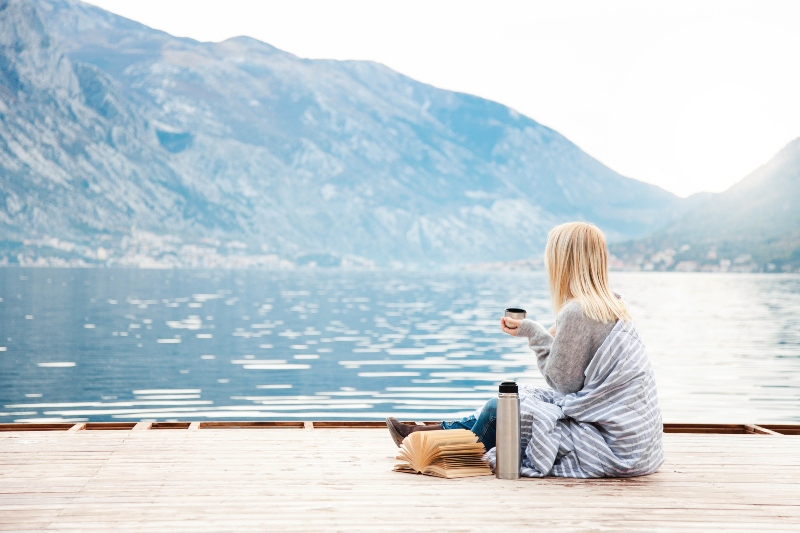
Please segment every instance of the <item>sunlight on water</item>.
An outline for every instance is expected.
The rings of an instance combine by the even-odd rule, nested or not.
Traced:
[[[373,419],[391,416],[416,420],[452,419],[471,412],[495,394],[497,383],[507,378],[545,386],[525,342],[500,333],[498,323],[504,307],[520,306],[549,327],[553,320],[543,273],[455,273],[239,272],[111,270],[25,270],[0,268],[0,421],[200,420],[205,419]],[[791,275],[729,275],[658,273],[613,273],[614,288],[626,296],[654,364],[665,421],[698,422],[798,422],[800,416],[800,277]]]

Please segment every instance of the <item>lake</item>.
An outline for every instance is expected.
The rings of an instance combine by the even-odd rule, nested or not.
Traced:
[[[0,422],[279,419],[316,420],[397,418],[416,420],[438,420],[462,417],[496,394],[496,383],[507,378],[545,386],[526,343],[499,331],[499,319],[505,306],[526,307],[528,316],[549,326],[553,320],[544,272],[451,272],[243,271],[1,268],[0,275]],[[800,275],[752,274],[612,273],[612,287],[626,297],[655,368],[661,404],[666,422],[800,422]]]

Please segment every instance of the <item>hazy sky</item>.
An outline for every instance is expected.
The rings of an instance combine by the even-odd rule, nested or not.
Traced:
[[[554,1],[379,0],[90,0],[95,5],[176,35],[209,42],[246,34],[302,57],[373,60],[434,86],[470,93],[501,102],[564,134],[590,154],[622,174],[658,185],[682,196],[704,190],[720,192],[752,171],[800,134],[800,1]]]

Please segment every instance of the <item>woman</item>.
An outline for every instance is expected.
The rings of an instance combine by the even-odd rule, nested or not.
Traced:
[[[544,257],[557,322],[549,331],[533,320],[501,319],[501,330],[510,335],[525,337],[536,356],[539,369],[551,389],[520,386],[522,475],[536,477],[551,475],[567,477],[624,477],[648,474],[656,471],[663,461],[661,438],[663,430],[653,374],[642,343],[622,297],[610,290],[608,280],[608,253],[604,235],[596,226],[580,221],[557,226],[549,233]],[[487,460],[494,466],[496,417],[496,399],[492,399],[477,413],[461,420],[432,426],[413,426],[388,418],[387,425],[397,446],[411,432],[438,429],[466,428],[474,432],[487,449]]]

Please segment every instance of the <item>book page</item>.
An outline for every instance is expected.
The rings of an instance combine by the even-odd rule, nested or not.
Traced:
[[[432,430],[412,433],[404,439],[399,454],[396,458],[402,462],[395,465],[394,470],[399,472],[418,473],[440,477],[451,478],[476,476],[492,474],[491,470],[482,459],[485,449],[482,443],[478,442],[477,436],[469,430]]]

